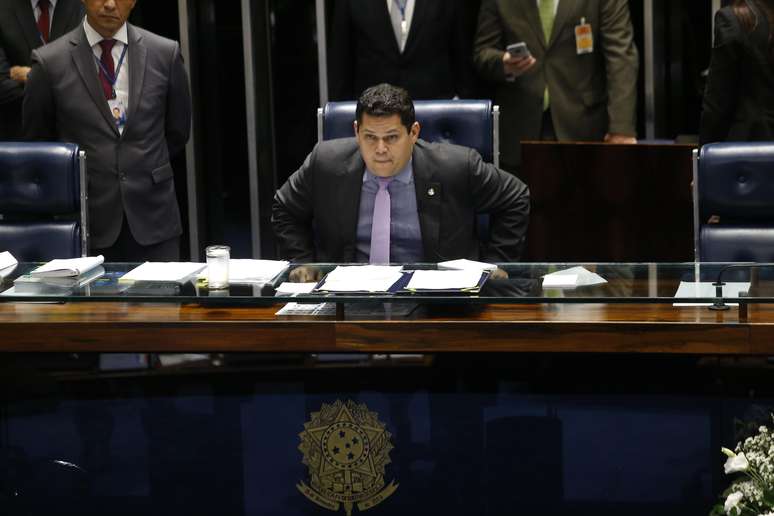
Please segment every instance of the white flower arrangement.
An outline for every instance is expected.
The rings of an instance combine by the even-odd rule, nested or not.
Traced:
[[[767,426],[760,426],[756,435],[738,443],[735,449],[721,448],[722,452],[727,458],[724,468],[726,474],[743,474],[740,478],[734,481],[724,494],[725,500],[722,505],[718,504],[712,511],[711,516],[727,515],[732,516],[774,516],[774,437]]]

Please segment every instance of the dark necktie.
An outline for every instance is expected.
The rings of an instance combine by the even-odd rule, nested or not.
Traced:
[[[114,98],[114,88],[112,82],[116,79],[115,76],[114,61],[112,55],[112,50],[116,41],[112,39],[106,39],[98,42],[102,49],[102,52],[100,60],[102,64],[99,71],[99,75],[104,94],[106,99],[110,99]],[[107,71],[110,77],[106,75],[105,71]]]
[[[38,6],[40,13],[37,23],[38,29],[44,44],[49,42],[50,34],[50,17],[49,10],[50,4],[49,0],[39,0]]]

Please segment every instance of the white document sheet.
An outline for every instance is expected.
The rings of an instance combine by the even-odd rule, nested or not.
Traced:
[[[440,262],[437,264],[438,270],[465,270],[492,271],[498,267],[494,264],[493,264],[465,259],[459,259],[450,261]]]
[[[296,315],[319,316],[331,316],[336,314],[336,307],[335,303],[306,304],[292,303],[288,303],[274,314],[278,316]]]
[[[100,255],[95,257],[87,257],[67,259],[54,259],[32,271],[30,274],[34,276],[47,277],[60,277],[79,276],[103,264],[104,260],[104,256]]]
[[[0,254],[0,279],[4,278],[14,270],[18,262],[9,251],[5,251]]]
[[[18,262],[9,251],[5,251],[0,254],[0,269],[4,269],[11,266],[16,265]]]
[[[144,281],[169,282],[174,282],[183,283],[205,268],[207,264],[190,262],[146,262],[127,273],[118,280],[121,282]]]
[[[543,276],[542,288],[573,288],[583,286],[590,286],[608,283],[601,275],[590,271],[581,266],[576,266],[568,269],[551,273]]]
[[[716,295],[716,289],[712,282],[681,282],[674,297],[679,299],[692,298],[714,298]],[[740,292],[745,292],[749,291],[751,282],[725,282],[722,288],[723,298],[738,298]],[[675,302],[672,306],[709,306],[713,303]],[[738,303],[728,303],[728,306],[738,306]]]
[[[262,284],[268,282],[286,270],[289,265],[289,261],[277,260],[232,259],[229,259],[229,283],[238,284]],[[207,278],[207,272],[206,268],[197,276],[200,278]]]
[[[458,290],[476,288],[481,278],[482,271],[478,269],[470,269],[468,270],[418,270],[414,272],[410,281],[406,288],[410,290]]]
[[[338,266],[326,276],[324,284],[317,290],[333,292],[385,292],[402,277],[402,266],[391,266],[366,265],[362,266]]]
[[[276,290],[276,295],[284,296],[289,295],[303,294],[312,292],[317,283],[313,282],[307,283],[302,283],[283,282]]]

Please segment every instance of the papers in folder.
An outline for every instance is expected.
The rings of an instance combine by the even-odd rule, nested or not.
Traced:
[[[67,259],[54,259],[30,272],[31,276],[46,277],[72,277],[79,276],[103,264],[104,260],[104,256],[100,255],[95,257],[87,257]]]
[[[130,271],[120,278],[119,282],[167,282],[184,283],[193,277],[205,268],[207,264],[190,262],[146,262]]]
[[[712,282],[687,282],[681,281],[674,297],[677,299],[694,298],[712,298],[716,297],[716,288]],[[722,293],[724,298],[738,298],[740,293],[749,291],[751,284],[750,282],[725,282],[722,288]],[[710,303],[675,302],[672,306],[710,306]],[[738,304],[733,304],[729,303],[728,306],[738,306]]]
[[[402,266],[362,265],[364,266],[339,266],[326,275],[320,286],[315,290],[331,292],[387,292],[397,282],[402,278]]]

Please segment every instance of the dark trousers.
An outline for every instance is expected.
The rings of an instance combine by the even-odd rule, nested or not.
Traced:
[[[172,261],[179,261],[180,257],[180,237],[175,237],[155,244],[144,246],[138,243],[132,234],[125,217],[124,217],[119,235],[115,243],[109,247],[105,248],[96,248],[91,251],[93,255],[103,255],[106,262],[134,262],[155,261],[159,262]]]

